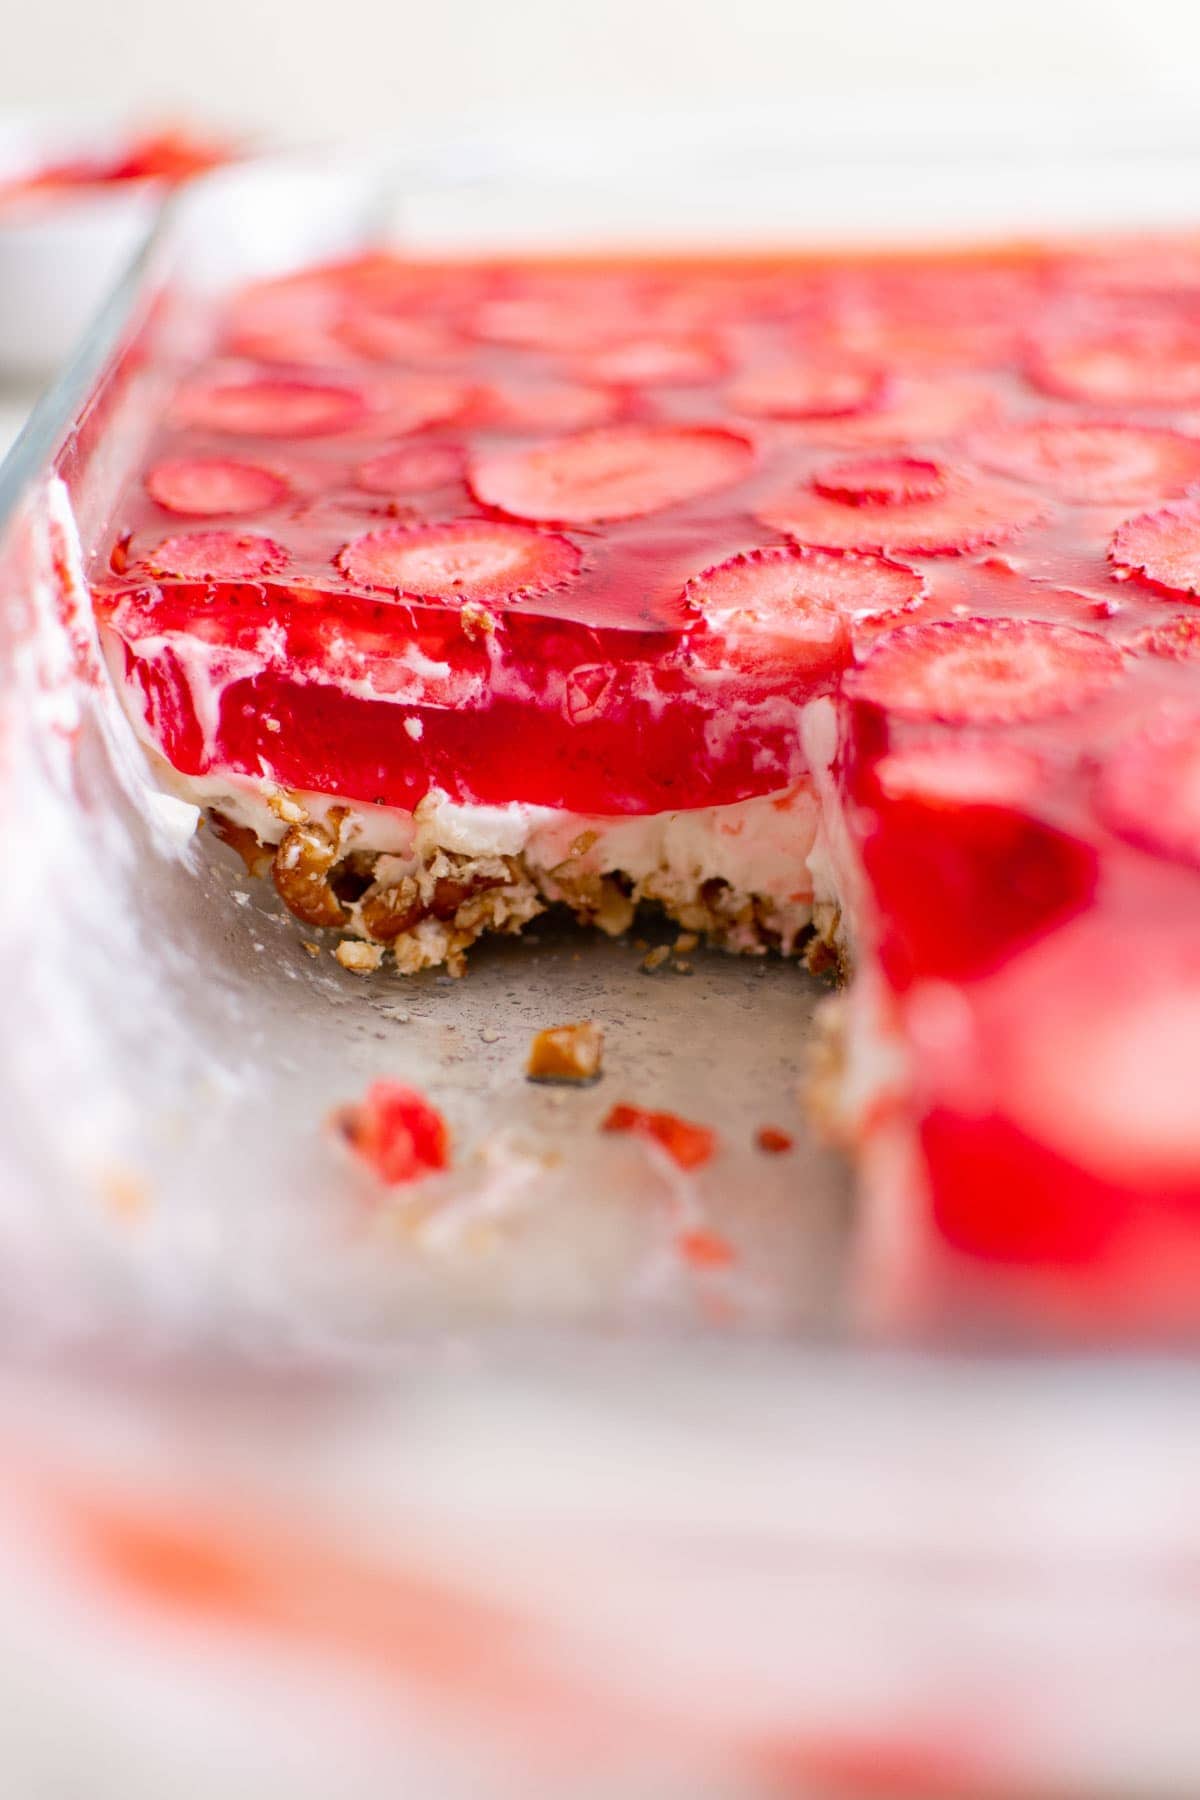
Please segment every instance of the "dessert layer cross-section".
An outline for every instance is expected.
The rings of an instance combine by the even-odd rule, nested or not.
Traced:
[[[1181,243],[941,256],[421,263],[385,254],[287,276],[239,294],[212,324],[210,354],[181,372],[145,463],[123,496],[93,582],[112,668],[137,728],[176,785],[204,806],[303,922],[354,943],[347,966],[451,967],[483,931],[515,931],[552,902],[619,934],[644,900],[733,950],[791,952],[816,939],[854,966],[835,1111],[887,1188],[920,1175],[947,1242],[994,1260],[1152,1267],[1157,1290],[1196,1283],[1176,1227],[1200,1204],[1200,1129],[1193,1071],[1200,1052],[1200,249]]]

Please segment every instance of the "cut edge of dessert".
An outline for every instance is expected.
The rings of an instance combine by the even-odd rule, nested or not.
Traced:
[[[250,874],[269,878],[286,907],[301,924],[363,941],[381,952],[364,973],[382,966],[384,954],[401,974],[443,967],[455,978],[466,972],[466,951],[485,934],[515,935],[550,906],[565,907],[581,925],[618,938],[630,932],[640,907],[651,907],[712,947],[743,954],[794,954],[806,941],[815,916],[806,852],[815,839],[815,803],[806,785],[718,808],[620,819],[565,813],[546,808],[456,806],[435,790],[409,814],[391,810],[383,818],[319,794],[274,789],[219,792],[205,807],[212,831],[240,854]],[[189,782],[178,790],[195,804],[204,790]]]

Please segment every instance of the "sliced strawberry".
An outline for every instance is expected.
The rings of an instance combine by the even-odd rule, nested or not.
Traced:
[[[458,421],[476,403],[477,391],[472,384],[451,378],[415,374],[381,378],[372,390],[377,416],[372,425],[380,431],[400,435],[416,432]]]
[[[174,513],[191,516],[233,515],[258,512],[278,503],[289,493],[288,483],[270,470],[257,465],[218,458],[181,458],[156,464],[145,477],[145,488],[157,504]]]
[[[1070,626],[1015,619],[970,619],[906,626],[879,641],[847,681],[847,691],[903,717],[936,720],[953,724],[996,724],[1018,722],[1073,709],[1098,696],[1120,678],[1125,664],[1119,650],[1102,638]]]
[[[812,475],[812,484],[818,494],[845,504],[900,504],[937,497],[946,491],[948,477],[938,464],[928,460],[909,457],[869,456],[832,464]]]
[[[268,322],[248,323],[236,328],[227,341],[228,353],[250,360],[281,366],[335,368],[345,361],[344,348],[322,324],[273,324]]]
[[[155,573],[187,580],[246,581],[276,574],[287,565],[288,555],[283,547],[268,537],[214,530],[179,535],[162,541],[144,560]]]
[[[815,421],[808,435],[829,443],[862,446],[922,445],[950,441],[990,420],[998,411],[995,391],[981,381],[908,376],[890,382],[878,406],[845,418],[830,419],[818,427]]]
[[[1098,795],[1099,810],[1112,829],[1129,841],[1169,859],[1200,867],[1200,716],[1193,714],[1163,720],[1115,748],[1099,780]]]
[[[759,371],[744,377],[728,389],[728,401],[735,410],[756,416],[783,419],[835,418],[855,414],[879,404],[885,393],[885,376],[880,369],[859,363],[822,359]]]
[[[711,1159],[717,1148],[717,1134],[711,1129],[668,1112],[648,1111],[626,1103],[618,1103],[609,1111],[602,1124],[602,1131],[616,1133],[631,1133],[654,1142],[681,1168],[690,1170],[700,1167]]]
[[[615,426],[584,433],[545,446],[480,455],[469,473],[472,488],[479,501],[520,518],[567,523],[592,523],[632,518],[679,505],[744,478],[754,461],[754,449],[746,438],[719,428],[661,426]]]
[[[360,1103],[338,1109],[331,1122],[353,1152],[383,1184],[394,1185],[411,1181],[450,1167],[450,1135],[444,1118],[419,1091],[385,1080],[373,1081]]]
[[[535,384],[506,383],[489,386],[480,395],[476,409],[481,426],[499,431],[517,433],[575,432],[610,423],[622,409],[620,399],[610,389],[581,383],[546,382]]]
[[[1181,433],[1144,426],[1063,420],[1043,420],[1010,424],[973,439],[968,447],[973,459],[1000,472],[1050,489],[1065,499],[1102,505],[1170,498],[1200,479],[1200,442]]]
[[[1166,660],[1187,662],[1200,660],[1200,616],[1182,616],[1165,621],[1163,624],[1146,627],[1129,640],[1130,647],[1136,651]]]
[[[1193,922],[1181,917],[1139,934],[1124,917],[1093,907],[1017,959],[977,999],[982,1014],[976,1031],[968,1013],[966,1042],[940,1024],[922,1048],[930,1072],[960,1107],[961,1126],[974,1135],[973,1153],[938,1183],[947,1209],[968,1247],[1011,1213],[1026,1229],[1019,1237],[1004,1233],[1009,1254],[1035,1256],[1042,1247],[1043,1215],[1073,1226],[1083,1244],[1106,1226],[1148,1222],[1137,1201],[1188,1198],[1191,1230],[1200,1182],[1200,1112],[1196,1107],[1195,1046],[1200,1040],[1200,964]],[[1002,1121],[1014,1135],[1004,1158],[994,1156],[993,1132]],[[972,1068],[978,1041],[987,1045],[990,1069]]]
[[[631,386],[684,385],[702,384],[720,379],[725,369],[725,358],[713,339],[697,336],[675,338],[647,336],[628,339],[580,359],[576,365],[577,371],[585,381]]]
[[[512,296],[484,301],[477,309],[470,325],[474,335],[490,343],[548,353],[582,351],[598,348],[617,337],[628,335],[628,320],[611,310],[596,308],[577,295],[549,294],[542,296]]]
[[[927,744],[911,744],[889,751],[875,764],[872,774],[878,789],[888,801],[919,801],[926,807],[990,804],[1017,807],[1028,801],[1036,792],[1043,774],[1041,764],[1035,754],[1005,742],[971,740],[960,735],[951,746],[942,738]]]
[[[465,348],[461,339],[445,326],[392,313],[368,311],[350,314],[335,326],[336,341],[355,354],[380,362],[407,363],[425,367],[454,365],[463,359]]]
[[[1153,335],[1081,339],[1042,348],[1028,368],[1029,380],[1044,392],[1093,405],[1152,409],[1185,407],[1200,404],[1200,336],[1156,331]]]
[[[1098,874],[1095,846],[1030,814],[1021,799],[1015,804],[971,793],[969,785],[960,799],[935,788],[912,787],[876,801],[873,825],[865,828],[861,854],[878,919],[878,949],[882,968],[892,986],[901,991],[929,978],[971,979],[1002,965],[1024,946],[1086,907],[1093,895]],[[943,761],[954,762],[957,745],[942,745]]]
[[[278,438],[332,435],[357,425],[367,413],[367,401],[358,389],[337,385],[264,377],[257,379],[194,384],[184,389],[176,405],[179,419],[199,429],[236,435]]]
[[[450,445],[433,443],[409,445],[387,452],[360,465],[355,472],[356,484],[370,494],[401,495],[428,491],[457,480],[462,473],[463,459],[461,451]]]
[[[725,631],[744,621],[749,632],[765,627],[773,632],[795,629],[803,636],[818,623],[816,615],[829,614],[849,621],[878,612],[902,612],[923,598],[924,580],[916,571],[878,556],[820,550],[804,546],[788,546],[747,552],[690,579],[685,590],[685,601],[711,625]]]
[[[933,368],[951,366],[982,366],[1000,364],[1015,358],[1022,343],[1016,322],[982,318],[889,316],[886,312],[881,316],[840,322],[834,338],[838,349],[891,366]]]
[[[959,475],[948,478],[946,491],[931,498],[908,501],[842,503],[819,493],[813,484],[804,484],[760,502],[754,511],[763,523],[797,541],[826,547],[897,552],[932,556],[960,554],[1007,539],[1036,522],[1045,510],[1033,497],[993,482],[973,481]]]
[[[1200,594],[1200,496],[1129,519],[1113,534],[1108,553],[1121,578],[1137,575],[1158,587],[1189,596]]]
[[[895,565],[879,564],[879,570],[828,555],[784,547],[742,554],[691,579],[685,590],[685,603],[704,620],[704,634],[692,641],[692,652],[705,664],[749,666],[764,673],[774,665],[789,679],[801,668],[809,675],[824,665],[832,673],[850,658],[848,617],[855,607],[886,591],[920,592],[920,577]]]
[[[583,556],[577,547],[561,536],[541,533],[525,526],[478,518],[411,527],[399,525],[365,534],[346,545],[338,554],[337,565],[356,586],[422,599],[501,603],[519,600],[562,585],[578,572]]]

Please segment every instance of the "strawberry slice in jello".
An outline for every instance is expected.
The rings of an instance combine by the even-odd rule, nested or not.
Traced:
[[[1007,540],[1041,520],[1047,509],[1033,497],[991,481],[971,478],[958,471],[912,459],[922,473],[920,479],[885,487],[881,496],[871,494],[871,474],[848,486],[845,465],[818,471],[808,480],[758,501],[755,510],[761,523],[799,542],[829,547],[933,556],[957,555]]]

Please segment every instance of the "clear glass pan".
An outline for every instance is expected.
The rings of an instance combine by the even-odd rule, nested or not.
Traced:
[[[187,347],[196,297],[390,233],[415,248],[968,240],[1199,223],[1200,150],[1174,144],[1136,154],[1045,142],[1015,161],[964,134],[958,155],[835,144],[816,131],[706,130],[672,121],[609,134],[562,133],[225,171],[176,203],[0,474],[0,818],[7,848],[0,904],[0,1262],[8,1355],[0,1379],[0,1555],[12,1597],[0,1643],[0,1766],[13,1793],[170,1794],[680,1797],[1194,1794],[1200,1786],[1200,1613],[1192,1587],[1200,1546],[1200,1373],[1192,1359],[874,1344],[856,1309],[845,1171],[814,1141],[769,1167],[744,1142],[760,1112],[802,1130],[793,1094],[818,989],[798,972],[703,957],[691,982],[647,982],[630,951],[559,935],[485,954],[466,982],[363,985],[304,955],[295,928],[177,803],[156,794],[97,661],[78,570],[132,461],[169,359]],[[447,1105],[462,1168],[434,1193],[381,1207],[321,1135],[326,1111],[383,1071],[419,1081]],[[643,1094],[718,1124],[730,1150],[683,1199],[634,1146],[597,1139],[595,1120],[612,1099]],[[603,1089],[557,1103],[519,1077],[530,1029],[587,1012],[605,1017],[612,1049]],[[714,1291],[661,1253],[664,1219],[693,1202],[743,1248],[737,1279]]]

